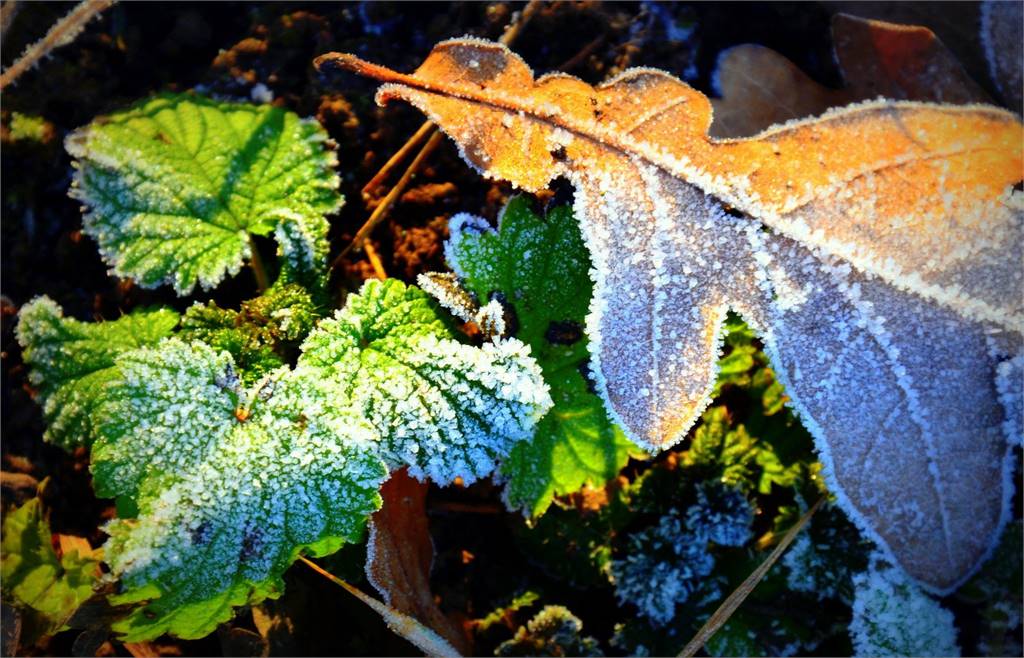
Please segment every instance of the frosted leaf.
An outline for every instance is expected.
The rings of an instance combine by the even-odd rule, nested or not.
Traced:
[[[602,401],[590,391],[582,372],[589,356],[582,325],[593,287],[588,275],[590,262],[577,225],[569,207],[556,207],[542,216],[533,213],[526,197],[514,197],[501,212],[497,231],[481,218],[463,214],[453,217],[449,225],[450,237],[445,246],[446,260],[476,299],[491,299],[495,316],[502,310],[501,320],[514,335],[529,345],[549,384],[554,407],[538,425],[531,440],[517,444],[502,465],[500,477],[506,482],[505,497],[509,507],[534,517],[544,512],[555,496],[576,492],[586,484],[599,487],[616,475],[636,449],[607,418]]]
[[[878,278],[860,274],[833,258],[820,258],[786,238],[772,239],[768,269],[777,294],[771,332],[765,338],[767,352],[821,454],[826,481],[839,497],[840,505],[869,537],[891,552],[912,577],[940,591],[949,591],[965,579],[985,558],[1006,519],[1012,485],[1004,480],[1009,454],[1002,427],[1004,416],[993,379],[997,362],[990,353],[985,328],[911,294],[899,291]],[[977,482],[992,483],[979,489]]]
[[[996,363],[1019,353],[1024,320],[1024,195],[1012,188],[1022,179],[1022,127],[1016,115],[991,107],[874,101],[832,110],[819,117],[778,126],[749,139],[719,140],[708,137],[712,106],[704,95],[661,71],[634,68],[595,88],[567,75],[548,75],[535,80],[527,64],[501,45],[466,38],[439,43],[414,75],[404,75],[337,53],[319,59],[383,80],[377,100],[402,99],[420,108],[455,140],[468,163],[486,175],[535,191],[561,175],[576,186],[576,213],[593,260],[594,296],[587,323],[599,392],[628,436],[653,449],[679,442],[709,401],[722,316],[731,307],[767,338],[771,356],[826,461],[828,479],[844,510],[923,584],[944,592],[968,577],[992,547],[1007,510],[1006,444],[995,436],[1005,419],[994,388]],[[780,264],[772,249],[788,251],[790,240],[808,256]],[[842,291],[820,292],[822,276],[847,278]],[[726,215],[723,203],[745,216]]]
[[[197,283],[211,289],[227,275],[236,273],[250,253],[250,235],[277,237],[285,280],[314,285],[325,267],[328,226],[324,216],[340,207],[335,154],[323,147],[328,137],[318,124],[277,107],[222,102],[188,94],[159,96],[95,121],[68,136],[66,146],[77,169],[70,194],[85,204],[84,231],[99,243],[100,251],[115,275],[135,278],[144,288],[170,283],[179,295],[189,294]]]
[[[67,448],[80,444],[90,444],[96,437],[95,419],[103,414],[98,411],[105,401],[106,388],[116,381],[119,375],[114,359],[122,352],[155,343],[172,332],[178,321],[178,314],[171,309],[140,310],[112,321],[88,323],[64,317],[62,309],[48,297],[42,296],[21,307],[16,332],[26,364],[31,368],[29,380],[38,390],[38,401],[42,404],[47,426],[43,438]]]
[[[741,546],[749,540],[754,516],[754,509],[740,489],[713,480],[697,484],[697,502],[686,511],[685,526],[697,536],[723,546]]]
[[[1020,354],[1000,363],[997,370],[997,387],[1000,400],[1005,410],[1004,433],[1007,439],[1011,444],[1022,445],[1024,430],[1024,354]]]
[[[987,0],[981,3],[980,12],[979,38],[984,51],[990,77],[1000,91],[1007,106],[1019,112],[1022,105],[1022,88],[1024,84],[1024,48],[1022,44],[1022,7],[1020,2],[1000,2],[993,0]]]
[[[335,390],[379,431],[385,459],[393,468],[408,464],[412,475],[446,485],[459,476],[467,483],[490,474],[497,460],[507,455],[515,442],[532,436],[536,423],[552,405],[548,390],[528,347],[516,339],[500,339],[478,348],[460,343],[425,293],[395,280],[373,281],[366,282],[358,295],[349,296],[345,308],[323,322],[304,342],[297,368],[309,372]]]
[[[201,344],[168,339],[156,347],[127,352],[118,359],[124,382],[108,391],[112,401],[91,458],[97,494],[130,498],[139,512],[137,518],[119,518],[104,527],[110,538],[104,547],[106,563],[128,589],[149,592],[148,617],[171,617],[171,621],[149,624],[133,632],[134,639],[148,638],[167,631],[195,638],[208,633],[231,613],[231,606],[247,602],[257,592],[276,584],[302,547],[352,541],[361,535],[367,516],[381,505],[378,489],[387,472],[376,454],[377,434],[369,424],[337,402],[337,395],[310,370],[279,368],[251,387],[241,386],[230,355]],[[185,605],[207,605],[227,596],[202,625],[181,617],[184,628],[171,623]]]
[[[547,605],[535,615],[526,625],[518,628],[513,639],[501,643],[494,651],[495,656],[602,656],[597,639],[582,635],[583,627],[581,620],[564,607],[556,605]]]
[[[906,579],[899,570],[876,562],[867,571],[854,578],[855,589],[852,619],[849,630],[857,656],[960,656],[960,650],[957,645],[953,614],[944,608]]]
[[[611,564],[611,577],[619,602],[632,604],[655,625],[662,626],[672,620],[677,604],[685,602],[700,586],[704,577],[711,573],[714,566],[714,558],[707,550],[706,539],[686,529],[676,513],[671,513],[662,517],[657,525],[630,536],[627,554],[621,559],[613,560]]]

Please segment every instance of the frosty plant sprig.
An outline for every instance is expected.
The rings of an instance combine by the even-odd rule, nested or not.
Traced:
[[[462,342],[450,319],[423,291],[395,280],[369,282],[329,319],[321,304],[327,251],[325,215],[340,206],[334,153],[324,148],[326,135],[317,124],[276,108],[217,102],[194,95],[159,96],[93,123],[68,138],[68,148],[79,160],[73,196],[86,201],[85,231],[96,239],[115,274],[134,278],[145,287],[170,282],[179,294],[214,285],[250,257],[262,289],[268,282],[251,237],[273,234],[279,243],[280,275],[273,285],[237,310],[197,302],[182,315],[168,309],[142,310],[115,320],[88,323],[65,317],[57,303],[43,296],[22,307],[17,335],[50,426],[45,438],[63,446],[90,445],[95,493],[117,500],[118,517],[105,526],[104,560],[122,590],[111,601],[130,610],[111,627],[129,641],[143,641],[167,632],[185,638],[203,637],[232,615],[234,607],[281,594],[284,571],[302,554],[322,556],[363,537],[367,516],[382,505],[378,489],[391,469],[408,467],[411,474],[443,484],[487,477],[518,441],[529,438],[553,402],[528,345],[515,338],[496,338],[476,347]]]

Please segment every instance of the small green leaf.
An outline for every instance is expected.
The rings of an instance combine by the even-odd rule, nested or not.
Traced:
[[[172,332],[178,321],[178,314],[170,309],[141,310],[113,321],[87,323],[64,317],[62,309],[48,297],[39,297],[24,306],[20,311],[17,335],[25,361],[31,367],[30,382],[37,387],[48,425],[44,435],[45,439],[68,448],[80,444],[90,444],[96,437],[95,419],[101,415],[98,410],[105,400],[105,390],[119,378],[114,359],[122,352],[155,343]]]
[[[378,489],[387,471],[376,454],[378,439],[372,427],[337,401],[343,394],[319,381],[318,373],[305,369],[278,368],[250,387],[242,386],[230,355],[201,344],[168,339],[158,346],[129,352],[119,358],[124,382],[110,390],[109,416],[93,449],[94,487],[101,496],[130,496],[138,502],[138,519],[115,519],[104,528],[111,535],[105,547],[108,565],[130,591],[141,590],[137,598],[157,599],[125,625],[137,640],[165,632],[191,637],[205,635],[230,614],[230,606],[254,600],[259,592],[280,590],[280,576],[303,548],[332,537],[351,541],[360,537],[368,514],[381,506]]]
[[[73,614],[93,593],[93,586],[97,583],[98,561],[90,555],[84,556],[75,551],[57,557],[52,545],[49,525],[43,517],[41,503],[36,497],[8,514],[3,523],[2,556],[2,578],[4,598],[21,607],[34,611],[41,621],[42,633],[52,633],[62,629]]]
[[[513,639],[504,642],[495,649],[495,656],[602,656],[598,641],[595,638],[583,635],[583,622],[562,605],[547,605],[532,618],[525,627],[520,625]]]
[[[542,218],[531,211],[526,197],[513,198],[502,212],[497,232],[480,218],[461,214],[450,222],[451,239],[446,245],[447,262],[481,303],[496,297],[513,307],[515,335],[529,346],[542,367],[555,406],[538,427],[531,441],[517,445],[502,466],[501,477],[507,481],[505,497],[510,507],[537,517],[547,509],[555,496],[576,492],[587,484],[599,486],[617,474],[632,454],[641,454],[608,419],[602,401],[591,392],[581,373],[589,357],[583,326],[592,292],[589,257],[570,207],[554,208]]]
[[[305,340],[297,368],[316,372],[324,385],[340,391],[335,404],[346,400],[379,431],[385,460],[393,467],[409,465],[411,474],[445,484],[460,476],[466,483],[491,474],[497,460],[507,455],[515,442],[532,435],[537,422],[551,406],[548,389],[528,347],[514,339],[500,339],[479,348],[459,343],[433,301],[422,291],[396,280],[366,282],[359,294],[350,296],[345,307],[323,323]]]
[[[229,352],[234,359],[242,379],[247,384],[252,384],[265,374],[283,365],[288,352],[297,351],[299,342],[312,330],[320,315],[320,310],[302,287],[294,284],[274,285],[260,297],[243,302],[239,311],[221,308],[214,302],[193,305],[184,315],[179,336],[186,341],[199,340],[217,349]]]
[[[221,102],[191,94],[161,95],[100,119],[68,136],[65,147],[76,159],[77,174],[70,194],[88,207],[84,222],[85,232],[95,239],[115,275],[132,277],[146,288],[170,282],[179,295],[188,294],[198,282],[204,289],[214,287],[228,274],[235,274],[251,254],[251,235],[276,237],[279,247],[284,281],[315,285],[323,274],[328,247],[326,215],[341,205],[334,152],[323,148],[328,136],[318,124],[277,107]]]

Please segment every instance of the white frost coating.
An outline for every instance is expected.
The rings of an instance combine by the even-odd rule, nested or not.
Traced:
[[[280,368],[249,389],[241,388],[230,356],[198,342],[191,345],[169,338],[158,346],[127,353],[119,361],[126,381],[111,394],[110,416],[92,455],[98,492],[105,496],[126,495],[137,499],[140,514],[136,520],[114,520],[104,528],[111,536],[104,548],[113,574],[133,588],[157,581],[164,592],[160,602],[167,607],[207,599],[243,581],[257,582],[276,577],[292,562],[298,547],[329,537],[356,539],[368,514],[380,506],[378,490],[386,471],[376,454],[377,435],[369,424],[331,398],[333,391],[317,385],[317,373]]]
[[[418,286],[435,299],[440,305],[462,321],[467,322],[475,321],[478,310],[478,304],[471,294],[462,288],[457,276],[447,273],[430,272],[418,274],[417,281]]]
[[[298,367],[318,370],[320,379],[346,391],[352,405],[380,431],[385,460],[395,468],[408,464],[412,476],[446,484],[460,476],[466,483],[489,475],[515,442],[532,436],[535,425],[552,405],[548,388],[527,346],[515,339],[498,339],[479,348],[455,342],[429,305],[425,293],[396,282],[367,281],[358,296],[350,296],[346,307],[324,322],[306,339]]]
[[[504,308],[499,300],[493,299],[485,305],[481,307],[475,316],[474,321],[485,335],[491,337],[500,337],[505,335],[507,330],[504,315]]]
[[[1006,438],[1011,445],[1022,445],[1024,429],[1024,353],[1009,360],[1000,363],[998,367],[996,385],[999,393],[999,397],[1006,414],[1006,419],[1003,426]]]
[[[462,251],[462,243],[466,235],[470,235],[495,232],[484,218],[466,213],[458,213],[449,219],[449,238],[444,245],[444,251],[446,262],[458,276],[464,278],[466,275],[459,262],[458,254]]]
[[[629,541],[629,553],[622,559],[613,560],[611,564],[611,578],[620,604],[631,603],[656,626],[663,626],[672,620],[677,605],[684,602],[705,583],[704,579],[714,568],[714,558],[707,550],[706,540],[687,530],[676,514],[671,513],[660,518],[658,525],[633,534]]]
[[[849,630],[856,656],[960,656],[960,651],[956,639],[957,634],[952,613],[941,606],[904,578],[901,572],[876,560],[866,572],[854,578],[853,618]]]

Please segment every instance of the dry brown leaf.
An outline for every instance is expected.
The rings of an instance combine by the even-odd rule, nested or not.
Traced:
[[[368,578],[387,604],[427,625],[449,642],[463,655],[472,655],[466,633],[441,611],[432,594],[429,580],[434,554],[434,549],[429,531],[425,502],[428,485],[409,476],[404,468],[393,473],[381,489],[383,507],[371,516],[366,569]]]
[[[933,591],[950,591],[985,559],[1009,513],[1008,454],[995,369],[1019,351],[1024,320],[1023,272],[1024,200],[1012,187],[1022,179],[1022,129],[1015,115],[995,108],[884,101],[847,106],[813,119],[778,126],[750,139],[718,140],[708,136],[712,106],[704,95],[670,75],[651,69],[632,69],[595,88],[567,75],[546,75],[536,81],[523,60],[496,43],[463,39],[440,43],[416,72],[408,76],[338,53],[318,58],[382,80],[377,100],[404,99],[421,109],[457,142],[465,159],[484,174],[535,192],[557,177],[569,178],[576,190],[575,210],[594,263],[595,289],[587,326],[597,387],[614,418],[634,441],[656,450],[680,441],[709,401],[725,312],[732,308],[758,330],[796,408],[817,441],[829,484],[846,512],[911,575]],[[1019,405],[1019,395],[1003,395],[1002,400]]]
[[[959,63],[932,31],[924,27],[902,25],[838,14],[832,18],[832,34],[836,58],[845,82],[843,89],[833,90],[818,84],[782,55],[762,46],[747,44],[731,48],[720,55],[715,74],[715,86],[720,98],[712,100],[715,116],[709,133],[715,137],[736,137],[753,135],[775,124],[820,114],[829,108],[878,97],[896,100],[911,100],[964,104],[988,101],[987,95],[970,79]]]

